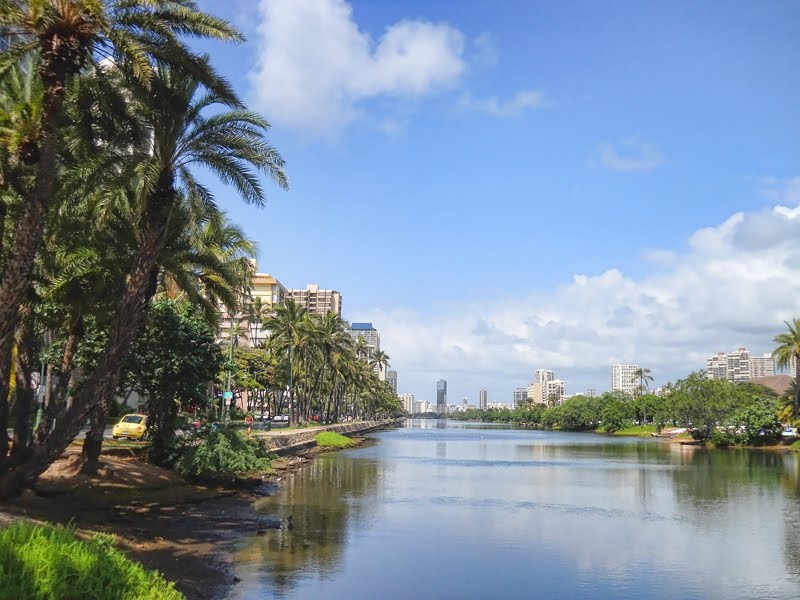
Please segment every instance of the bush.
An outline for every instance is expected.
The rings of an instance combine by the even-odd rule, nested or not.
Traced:
[[[347,437],[331,431],[326,431],[318,434],[315,438],[318,446],[333,448],[346,448],[354,445],[354,441]]]
[[[114,545],[114,537],[99,534],[86,541],[77,540],[72,529],[26,523],[17,523],[0,531],[0,582],[0,597],[5,598],[85,600],[114,598],[124,600],[177,600],[184,597],[157,572],[146,570],[137,563],[129,560]]]
[[[186,437],[178,447],[173,458],[173,467],[178,473],[199,477],[212,477],[232,475],[265,470],[271,466],[270,455],[263,440],[244,436],[241,432],[231,428],[221,428],[213,430],[207,428]]]
[[[715,428],[712,432],[710,438],[711,442],[718,447],[727,447],[733,445],[739,444],[741,441],[734,431],[730,430],[720,430]]]

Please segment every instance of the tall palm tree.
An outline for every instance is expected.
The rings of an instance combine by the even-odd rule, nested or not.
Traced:
[[[370,358],[370,362],[373,366],[377,368],[377,373],[379,377],[389,365],[390,356],[384,352],[380,350],[375,350]]]
[[[221,95],[233,98],[232,91],[224,81],[216,80],[203,65],[203,60],[189,51],[180,38],[186,36],[239,41],[243,37],[226,22],[198,11],[193,2],[162,0],[0,0],[0,28],[12,35],[13,45],[0,55],[0,74],[34,58],[38,63],[37,73],[41,81],[42,93],[37,135],[25,152],[35,170],[33,186],[14,225],[13,242],[7,250],[0,281],[0,381],[7,381],[10,371],[14,334],[23,301],[29,288],[34,261],[38,253],[54,192],[58,168],[57,159],[65,93],[71,80],[89,64],[104,58],[112,58],[121,73],[149,88],[156,64],[179,65]],[[7,425],[7,388],[3,385],[0,389],[0,430],[5,432]]]
[[[261,324],[268,318],[271,311],[271,305],[265,303],[260,296],[257,296],[245,306],[245,317],[248,323],[249,328],[250,338],[254,347],[259,346],[259,335],[261,328]]]
[[[795,382],[800,382],[800,318],[795,318],[792,323],[786,322],[785,323],[789,331],[774,336],[774,342],[778,345],[773,352],[772,355],[776,362],[778,367],[782,369],[787,368],[793,363],[795,367]],[[792,417],[795,422],[798,418],[798,414],[800,410],[800,385],[796,385],[793,403]]]
[[[650,375],[651,371],[649,368],[636,367],[631,376],[633,382],[637,384],[636,389],[636,398],[642,398],[649,386],[649,382],[653,381],[653,377]],[[646,424],[646,407],[644,401],[642,403],[643,417],[642,425]]]
[[[42,447],[36,449],[26,464],[0,474],[0,495],[7,493],[23,482],[35,478],[58,456],[77,433],[90,408],[112,396],[117,387],[121,368],[144,316],[145,309],[156,290],[159,266],[171,216],[182,195],[211,204],[215,201],[210,192],[195,179],[194,169],[201,165],[232,186],[246,201],[259,205],[265,201],[265,195],[257,176],[257,171],[265,172],[284,188],[287,184],[282,159],[264,139],[269,124],[260,117],[239,107],[238,101],[225,98],[208,89],[203,90],[195,78],[160,65],[156,70],[148,91],[142,89],[139,110],[143,120],[152,133],[150,152],[136,162],[137,177],[132,188],[137,189],[135,226],[137,241],[135,252],[109,330],[107,343],[95,367],[75,391],[71,408]],[[84,444],[87,453],[96,453],[103,439],[92,430]],[[208,73],[214,74],[209,64],[202,63]]]
[[[295,376],[295,363],[300,346],[303,324],[307,315],[307,310],[291,298],[286,300],[284,304],[277,306],[272,314],[265,321],[265,327],[270,330],[269,346],[274,352],[286,355],[288,363],[288,376],[289,410],[290,423],[294,422],[296,377]]]

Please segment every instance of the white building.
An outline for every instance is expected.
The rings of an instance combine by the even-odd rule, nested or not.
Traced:
[[[415,414],[415,403],[413,394],[400,394],[399,398],[403,404],[404,409],[407,413],[411,414]]]
[[[718,379],[739,382],[747,381],[754,377],[770,376],[775,374],[775,362],[770,354],[765,354],[761,356],[751,356],[747,348],[740,347],[736,351],[728,353],[720,352],[713,356],[708,357],[706,361],[706,376],[710,379]]]
[[[545,387],[545,393],[546,401],[549,406],[552,402],[556,405],[561,405],[565,396],[565,382],[562,380],[552,379],[554,380],[547,381]]]
[[[514,392],[513,397],[512,409],[516,408],[516,407],[526,403],[528,396],[528,392],[527,387],[517,387]]]
[[[547,384],[555,379],[554,373],[552,370],[544,369],[537,369],[535,372],[534,380],[528,387],[528,397],[531,398],[534,403],[543,404],[547,404]]]
[[[639,369],[639,365],[632,365],[614,364],[611,368],[611,390],[624,392],[633,396],[638,391],[639,382],[635,375],[636,371]]]

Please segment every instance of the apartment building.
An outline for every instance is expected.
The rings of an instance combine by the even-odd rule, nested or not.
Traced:
[[[304,289],[292,289],[288,290],[288,297],[290,297],[296,302],[307,309],[310,313],[322,316],[328,313],[334,313],[341,316],[342,312],[342,298],[340,293],[335,290],[320,290],[318,285],[314,284],[310,284]]]
[[[639,382],[635,375],[640,366],[637,365],[613,364],[611,368],[611,391],[621,391],[631,395],[635,395],[639,386]]]
[[[276,277],[268,273],[253,273],[245,304],[249,304],[259,300],[263,308],[264,316],[268,315],[275,307],[284,303],[288,295],[288,290]],[[241,310],[233,316],[233,323],[236,333],[236,341],[240,346],[250,347],[263,343],[269,334],[261,322],[250,322],[246,317],[247,307],[243,306]],[[229,342],[231,334],[231,316],[224,307],[220,307],[220,340]]]
[[[488,390],[480,390],[479,395],[479,406],[480,410],[486,410],[488,406]]]
[[[413,394],[402,394],[398,396],[403,405],[405,411],[409,414],[413,414],[416,412],[420,412],[416,408],[415,398]]]
[[[547,404],[561,405],[565,395],[565,382],[562,380],[554,379],[546,382],[545,387],[545,396]]]
[[[386,381],[391,387],[394,392],[397,393],[397,370],[387,370],[386,375]]]
[[[764,354],[760,356],[751,356],[749,351],[743,347],[739,347],[736,351],[728,353],[720,352],[706,359],[706,376],[711,379],[717,379],[735,382],[747,381],[755,377],[771,376],[775,374],[775,362],[770,354]]]

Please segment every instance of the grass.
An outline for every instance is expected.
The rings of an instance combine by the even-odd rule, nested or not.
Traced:
[[[330,431],[326,431],[318,434],[315,438],[318,446],[330,448],[347,448],[352,446],[356,443],[351,439],[338,433]]]
[[[184,597],[157,572],[145,570],[141,565],[130,560],[114,546],[113,536],[98,534],[85,541],[76,538],[74,529],[20,522],[0,531],[0,598],[22,598],[33,600],[58,598],[65,600],[88,600],[114,598],[122,600],[178,600]]]
[[[800,450],[800,440],[796,440],[788,447],[791,449],[793,449]]]
[[[656,433],[657,430],[656,425],[635,425],[633,426],[621,429],[613,433],[613,435],[626,436],[642,436],[649,437],[652,433]]]

